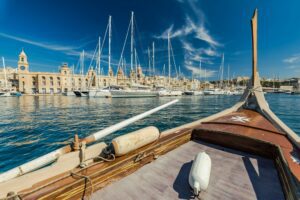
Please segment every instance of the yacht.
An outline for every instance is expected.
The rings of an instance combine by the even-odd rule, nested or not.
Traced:
[[[0,97],[13,97],[19,96],[23,95],[19,92],[13,91],[2,91],[4,92],[0,92]]]
[[[205,94],[202,92],[204,91],[186,91],[185,90],[184,95],[192,95],[197,96]]]
[[[157,97],[159,92],[151,90],[148,86],[136,85],[134,85],[129,88],[127,88],[120,86],[110,86],[106,88],[105,88],[101,91],[108,92],[109,92],[112,98],[132,98],[151,97]]]
[[[215,88],[213,89],[207,89],[203,91],[203,94],[206,95],[221,95],[225,94],[225,91],[219,88]]]

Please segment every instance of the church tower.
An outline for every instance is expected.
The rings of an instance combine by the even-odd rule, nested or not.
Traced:
[[[24,51],[23,48],[21,52],[19,55],[18,68],[18,72],[21,73],[28,73],[29,71],[29,65],[27,60],[27,56]]]

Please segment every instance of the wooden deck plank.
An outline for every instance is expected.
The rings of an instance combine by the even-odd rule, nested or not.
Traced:
[[[277,174],[273,161],[271,160],[241,152],[202,142],[191,141],[159,158],[153,162],[147,165],[130,175],[96,192],[92,195],[92,199],[185,199],[189,199],[194,198],[188,184],[188,177],[194,156],[201,151],[205,151],[211,156],[212,164],[211,178],[208,190],[202,193],[201,198],[206,199],[284,199],[284,195]]]

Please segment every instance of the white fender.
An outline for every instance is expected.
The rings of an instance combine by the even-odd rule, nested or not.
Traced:
[[[208,187],[210,177],[211,169],[211,160],[209,156],[209,155],[204,152],[199,152],[195,157],[189,176],[189,183],[194,192],[195,195],[198,195],[201,190],[206,190]]]
[[[151,143],[155,141],[159,138],[159,130],[155,127],[151,126],[136,131],[128,134],[117,137],[112,140],[112,144],[114,148],[115,154],[117,156],[121,156],[126,154],[141,147]]]

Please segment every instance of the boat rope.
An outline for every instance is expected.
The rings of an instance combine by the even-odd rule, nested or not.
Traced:
[[[257,89],[261,87],[262,86],[257,86],[259,87],[249,89],[250,92],[254,92],[255,91],[259,92],[263,92],[263,90],[259,90]]]
[[[89,197],[93,194],[94,188],[93,183],[90,177],[88,176],[83,175],[79,174],[76,173],[71,171],[71,176],[75,176],[74,175],[78,177],[83,178],[85,179],[85,183],[84,190],[82,196],[81,200],[82,199],[83,200],[86,194],[87,185],[87,181],[89,181],[91,186],[91,192],[89,196],[86,197],[89,199],[91,198]]]
[[[109,159],[105,158],[101,156],[94,157],[97,158],[98,158],[104,161],[109,162],[116,160],[115,159],[115,155],[114,154],[110,154],[110,156],[113,158]]]

